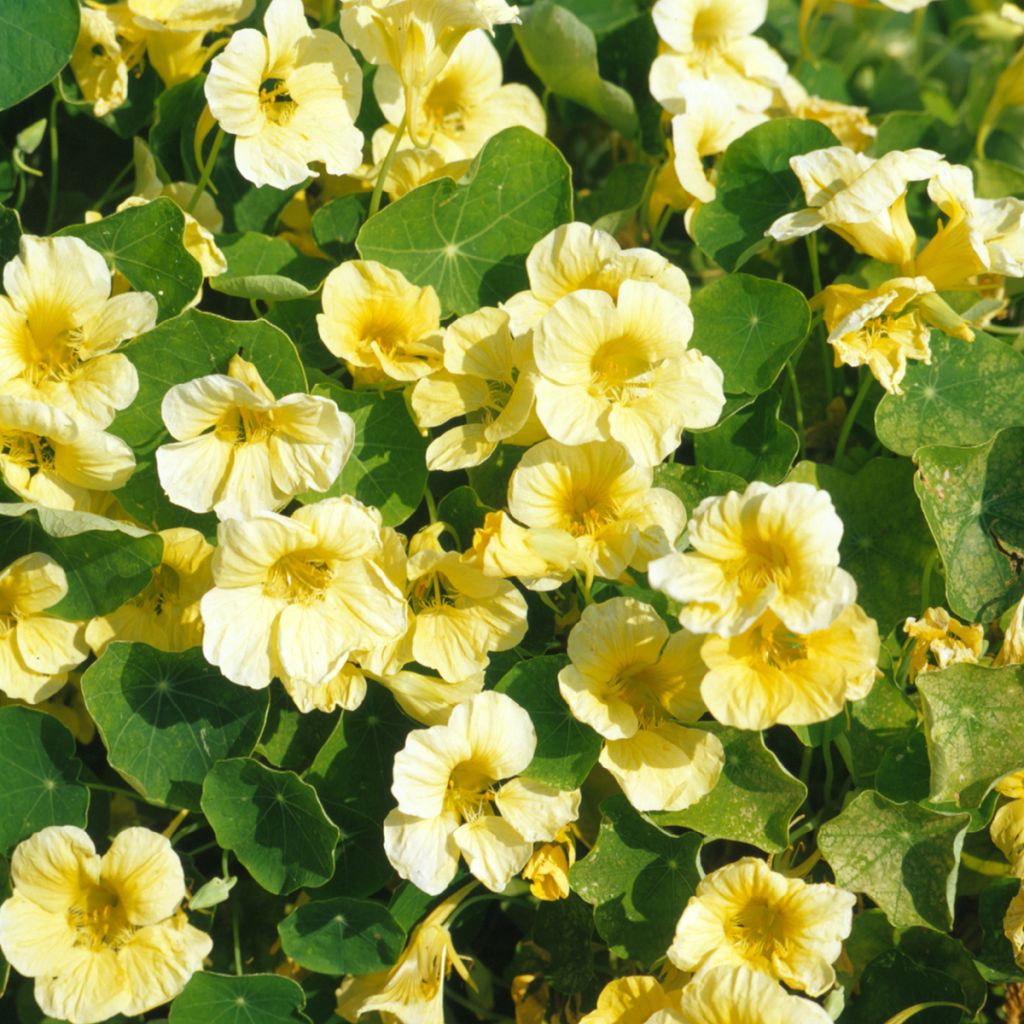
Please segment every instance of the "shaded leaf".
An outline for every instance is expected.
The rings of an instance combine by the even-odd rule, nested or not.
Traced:
[[[80,9],[77,0],[54,0],[44,5],[27,0],[6,0],[0,8],[0,110],[11,107],[30,96],[53,80],[70,59],[79,33]]]
[[[289,978],[273,974],[253,974],[236,976],[197,972],[170,1006],[169,1024],[309,1024],[309,1018],[300,1012],[305,1005],[305,996],[301,987]]]
[[[328,262],[304,255],[286,240],[253,232],[247,232],[236,236],[219,238],[218,243],[228,263],[226,271],[210,279],[210,286],[217,291],[242,298],[278,301],[304,298],[314,293],[330,269]]]

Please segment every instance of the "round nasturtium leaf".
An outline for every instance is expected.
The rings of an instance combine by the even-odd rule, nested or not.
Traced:
[[[309,1024],[309,1018],[302,1013],[306,1000],[303,990],[294,980],[274,974],[252,974],[237,976],[208,973],[198,973],[193,976],[170,1007],[169,1024]]]
[[[0,110],[9,108],[42,88],[55,78],[69,61],[79,33],[80,9],[77,0],[47,0],[46,4],[32,0],[4,0],[0,7]]]

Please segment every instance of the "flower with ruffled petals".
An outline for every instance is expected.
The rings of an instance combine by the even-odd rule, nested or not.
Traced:
[[[529,590],[543,591],[555,589],[568,578],[572,567],[577,560],[578,548],[575,536],[566,530],[558,528],[526,528],[517,523],[504,511],[486,513],[483,526],[475,528],[471,549],[462,557],[481,569],[485,575],[498,578],[518,578]]]
[[[578,1024],[643,1024],[656,1019],[660,1011],[673,1011],[678,1009],[681,992],[677,989],[668,990],[654,977],[647,975],[631,975],[614,979],[605,985],[598,997],[596,1008],[581,1018]]]
[[[814,997],[825,992],[835,983],[834,963],[851,928],[855,896],[828,883],[811,884],[778,873],[756,858],[746,857],[708,874],[698,885],[679,920],[668,957],[680,970],[696,972],[719,966],[751,968]]]
[[[839,565],[839,543],[844,529],[827,492],[808,484],[792,482],[774,486],[754,481],[744,491],[706,498],[695,510],[687,531],[693,551],[673,552],[651,564],[649,578],[654,587],[683,604],[679,621],[692,632],[735,636],[749,629],[768,609],[790,630],[804,635],[828,627],[856,597],[856,583]]]
[[[698,691],[702,670],[699,654],[701,638],[681,630],[670,636],[667,626],[652,607],[630,598],[618,598],[588,606],[568,636],[569,665],[559,672],[559,689],[575,717],[590,726],[605,739],[599,762],[616,778],[630,802],[640,811],[679,811],[698,801],[716,785],[724,763],[724,751],[717,737],[703,730],[682,727],[678,722],[695,722],[705,710]]]
[[[18,973],[35,978],[35,998],[44,1014],[76,1024],[94,1024],[119,1014],[136,1017],[177,997],[212,948],[210,936],[189,924],[180,906],[186,894],[182,864],[166,838],[143,827],[127,828],[116,836],[108,851],[100,858],[88,833],[71,826],[49,826],[18,845],[11,861],[12,896],[0,906],[0,950]]]
[[[629,567],[645,572],[651,560],[669,553],[685,527],[686,511],[677,497],[668,490],[652,486],[653,470],[633,463],[622,446],[606,441],[570,447],[555,441],[544,441],[527,451],[509,480],[509,513],[521,524],[532,530],[558,531],[576,540],[576,551],[571,568],[579,569],[589,578],[617,579]],[[553,540],[558,536],[549,532],[548,537]]]
[[[125,355],[114,351],[122,342],[154,327],[158,303],[149,293],[129,292],[111,296],[112,275],[102,256],[79,239],[70,237],[40,238],[26,235],[21,237],[19,255],[4,266],[3,275],[5,295],[0,297],[0,391],[56,406],[78,422],[79,427],[104,428],[136,398],[139,375]]]
[[[792,116],[821,123],[830,129],[842,145],[860,153],[870,146],[877,135],[877,129],[868,119],[868,108],[850,105],[809,94],[796,77],[788,75],[779,89],[784,107]]]
[[[327,397],[297,393],[276,400],[254,365],[235,354],[230,361],[227,375],[215,374],[170,387],[161,402],[161,415],[175,441],[158,447],[156,461],[160,483],[172,502],[199,513],[213,511],[222,519],[282,508],[300,492],[327,490],[336,479],[354,446],[355,428],[352,419]]]
[[[235,31],[223,52],[214,58],[204,88],[210,111],[223,130],[235,136],[234,159],[241,175],[257,186],[268,185],[284,189],[300,184],[311,174],[310,163],[322,162],[330,174],[347,174],[361,165],[363,136],[355,124],[362,98],[362,73],[345,43],[333,32],[308,27],[301,0],[272,0],[264,18],[265,36],[253,28]]]
[[[47,554],[33,553],[18,558],[0,572],[0,688],[7,696],[35,704],[55,693],[67,682],[69,672],[89,656],[83,637],[83,624],[56,618],[46,613],[67,594],[68,586],[64,569]]]
[[[473,875],[492,891],[503,891],[512,877],[524,869],[536,842],[549,842],[578,815],[580,791],[562,792],[518,776],[531,762],[536,746],[536,733],[528,714],[507,695],[486,690],[454,708],[446,724],[411,732],[395,759],[392,791],[399,805],[384,820],[384,847],[390,861],[400,875],[427,893],[440,893],[454,878],[461,855]]]
[[[919,620],[909,616],[903,625],[904,632],[914,641],[909,668],[909,675],[912,680],[920,674],[943,669],[960,662],[976,663],[982,652],[984,644],[984,629],[980,624],[963,624],[942,607],[933,607],[927,609]]]

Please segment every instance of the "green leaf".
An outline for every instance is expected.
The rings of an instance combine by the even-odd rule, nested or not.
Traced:
[[[273,766],[300,773],[308,767],[336,724],[337,714],[312,714],[300,712],[291,698],[280,683],[275,681],[269,689],[269,708],[256,751]]]
[[[970,819],[967,814],[949,815],[936,813],[912,803],[896,804],[871,790],[859,793],[838,816],[822,826],[818,835],[819,848],[835,873],[837,886],[868,895],[886,914],[896,929],[921,925],[945,931],[951,927],[959,856]]]
[[[649,816],[660,826],[684,826],[713,839],[727,839],[752,845],[770,853],[777,853],[789,847],[789,822],[807,797],[807,787],[784,769],[775,754],[767,749],[761,733],[735,729],[715,724],[702,725],[721,739],[725,752],[725,767],[714,789],[695,804],[683,811],[658,813]]]
[[[710,469],[729,472],[748,480],[763,480],[772,484],[778,484],[788,472],[799,449],[799,439],[795,431],[779,419],[781,396],[776,392],[765,392],[751,405],[730,417],[713,430],[694,434],[693,439],[697,461]]]
[[[522,11],[522,22],[514,28],[514,32],[527,64],[549,92],[573,101],[597,114],[613,128],[629,138],[635,136],[638,128],[636,109],[629,93],[620,87],[601,79],[596,41],[593,31],[569,10],[548,0],[540,0]]]
[[[918,472],[914,485],[945,566],[947,598],[952,611],[967,621],[990,622],[1017,601],[1024,592],[1024,473],[1024,428],[1008,428],[987,443],[973,447],[926,446],[917,452]]]
[[[828,466],[804,462],[799,464],[789,478],[812,483],[828,491],[844,527],[840,549],[841,563],[857,579],[858,601],[869,615],[876,619],[882,636],[908,615],[920,613],[921,604],[921,584],[923,568],[934,551],[911,486],[912,466],[904,460],[880,458],[870,461],[853,476]]]
[[[427,482],[425,454],[429,440],[421,435],[412,420],[401,392],[348,391],[333,383],[315,385],[314,394],[329,397],[354,420],[356,431],[354,449],[336,482],[325,494],[311,493],[299,496],[301,501],[317,501],[326,496],[353,495],[365,504],[377,507],[381,512],[385,526],[397,526],[409,518],[422,501]]]
[[[1024,700],[1024,667],[992,668],[961,662],[941,671],[919,675],[917,685],[922,698],[931,768],[931,800],[952,801],[966,808],[979,806],[994,781],[1019,769],[1024,762],[1020,727],[1021,707]]]
[[[614,167],[600,188],[577,197],[576,204],[576,219],[616,235],[628,222],[639,208],[646,192],[648,181],[652,172],[647,164],[633,163]]]
[[[364,975],[385,969],[395,963],[405,944],[406,935],[385,907],[375,902],[339,897],[333,899],[308,903],[298,908],[278,924],[278,931],[285,954],[308,970],[331,975]]]
[[[75,757],[75,740],[69,731],[53,717],[42,712],[18,706],[0,707],[0,773],[4,781],[4,798],[0,815],[0,851],[7,851],[42,828],[52,825],[71,825],[85,827],[89,805],[89,791],[79,780],[81,764]]]
[[[149,292],[157,300],[159,321],[180,313],[193,299],[203,283],[203,274],[199,264],[185,249],[182,239],[185,223],[183,211],[169,198],[158,198],[141,206],[133,207],[111,215],[91,224],[71,225],[57,234],[77,236],[103,255],[112,268],[122,273],[135,290]]]
[[[573,790],[581,785],[597,761],[602,745],[602,739],[593,729],[574,718],[559,691],[557,677],[561,668],[568,664],[568,659],[560,655],[535,657],[516,665],[501,678],[495,689],[506,694],[528,712],[537,734],[537,745],[533,760],[521,775],[561,790]]]
[[[358,235],[357,247],[362,257],[379,261],[398,270],[417,285],[432,285],[439,295],[444,313],[468,314],[485,305],[494,305],[528,286],[524,259],[534,244],[559,225],[572,219],[572,192],[569,168],[560,152],[550,142],[524,128],[514,127],[497,134],[485,145],[460,185],[446,177],[419,187],[370,218]]]
[[[975,954],[975,963],[988,981],[1024,981],[1024,969],[1015,963],[1012,947],[1004,934],[1003,923],[1009,904],[1020,891],[1020,880],[1012,877],[992,880],[979,895],[978,919],[982,933],[980,947]]]
[[[1024,425],[1024,403],[1019,399],[1024,390],[1024,357],[1004,342],[980,333],[972,345],[934,331],[931,344],[933,358],[930,365],[911,363],[903,382],[904,395],[886,395],[876,407],[875,424],[879,440],[888,448],[901,455],[911,455],[922,446],[936,444],[967,446],[987,441],[1003,427]]]
[[[676,463],[665,463],[655,468],[653,481],[655,486],[667,489],[680,498],[688,512],[692,513],[696,506],[707,497],[723,495],[731,491],[743,491],[747,483],[743,478],[733,474],[704,468],[703,466],[687,466]]]
[[[330,201],[315,211],[311,219],[311,228],[314,241],[327,252],[327,246],[339,250],[354,243],[367,214],[368,200],[365,194],[343,196]]]
[[[87,709],[96,722],[109,756],[109,763],[150,801],[172,807],[199,810],[202,783],[213,764],[223,758],[245,756],[252,752],[266,719],[268,699],[266,692],[250,690],[227,681],[204,658],[200,647],[172,655],[141,644],[113,643],[83,675],[82,687]]]
[[[77,0],[54,0],[44,5],[28,0],[6,0],[0,8],[0,110],[10,108],[45,86],[56,77],[69,60],[74,49],[79,32],[80,10]]]
[[[594,978],[594,955],[593,942],[594,920],[593,909],[571,891],[567,898],[551,901],[540,901],[534,921],[532,939],[547,952],[550,958],[545,967],[545,973],[556,990],[570,996],[576,996],[588,990]]]
[[[341,836],[335,852],[336,870],[331,880],[315,892],[318,898],[339,894],[348,897],[359,897],[372,895],[386,885],[395,874],[383,848],[382,820],[376,820],[348,806],[329,805],[330,817],[340,830]]]
[[[334,870],[334,849],[339,837],[338,829],[330,822],[314,789],[291,772],[275,771],[247,757],[219,761],[207,775],[203,787],[201,806],[221,846],[234,852],[255,880],[270,892],[287,893],[304,886],[319,886],[330,878]]]
[[[901,934],[898,941],[898,949],[919,964],[939,970],[957,981],[963,993],[963,1001],[973,1013],[982,1008],[987,996],[987,986],[975,967],[971,955],[960,941],[950,936],[925,928],[910,928]]]
[[[595,907],[594,920],[598,932],[609,944],[615,955],[639,960],[647,965],[663,956],[671,942],[678,919],[687,901],[693,894],[701,875],[697,861],[702,840],[694,832],[675,838],[643,819],[622,796],[616,796],[601,804],[602,818],[598,839],[589,854],[571,869],[570,879],[573,890]]]
[[[597,35],[601,35],[619,28],[635,19],[645,5],[638,0],[604,0],[600,3],[595,3],[591,0],[560,0],[560,5],[573,13]]]
[[[908,732],[899,742],[888,745],[877,767],[874,786],[881,795],[896,802],[920,802],[928,799],[930,787],[930,769],[925,736],[919,731]]]
[[[470,486],[460,486],[449,492],[437,504],[437,519],[448,524],[457,532],[462,549],[468,548],[472,543],[474,531],[483,525],[486,515],[495,510],[481,502],[475,491]]]
[[[219,239],[218,243],[228,263],[227,271],[210,279],[210,286],[221,293],[243,298],[277,301],[305,298],[314,293],[331,267],[327,262],[304,255],[286,240],[253,232],[247,232],[239,235]]]
[[[961,1005],[964,998],[962,988],[956,980],[943,972],[917,962],[897,948],[883,953],[868,965],[861,979],[859,990],[842,1017],[843,1024],[901,1024],[912,1019],[917,1024],[961,1024],[963,1017],[961,1010],[952,1007]],[[918,1006],[922,1012],[896,1016],[901,1010],[909,1010]]]
[[[305,1005],[305,996],[301,987],[289,978],[273,974],[252,974],[238,976],[196,973],[170,1007],[169,1024],[309,1024],[309,1018],[300,1012]]]
[[[18,255],[22,233],[20,217],[17,211],[0,206],[0,266],[5,265]]]
[[[755,127],[729,146],[720,164],[716,198],[698,210],[693,222],[693,239],[726,270],[734,271],[756,252],[770,243],[764,233],[774,221],[785,214],[803,208],[806,204],[799,182],[789,167],[789,160],[793,156],[836,145],[838,141],[830,130],[817,122],[781,117]]]
[[[917,726],[917,709],[888,675],[876,682],[868,696],[849,705],[850,714],[849,737],[856,783],[861,786],[869,784],[889,750],[901,747]]]
[[[48,554],[60,564],[67,575],[68,593],[47,613],[71,621],[83,621],[112,612],[141,591],[150,583],[163,555],[163,542],[160,537],[124,523],[85,513],[67,512],[23,504],[0,504],[0,567],[5,567],[20,556],[37,551]]]
[[[725,377],[724,390],[729,395],[741,393],[756,395],[770,388],[787,361],[805,339],[810,321],[810,312],[805,297],[794,288],[783,283],[743,274],[731,274],[714,281],[694,294],[691,305],[694,317],[694,334],[690,345],[714,360],[721,368]]]

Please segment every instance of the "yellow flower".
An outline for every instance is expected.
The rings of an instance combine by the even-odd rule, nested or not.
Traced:
[[[827,492],[803,483],[785,483],[774,487],[754,481],[744,491],[706,498],[695,510],[687,531],[693,551],[669,554],[650,565],[651,585],[684,605],[679,621],[692,632],[735,636],[746,631],[769,609],[794,633],[809,634],[828,627],[856,597],[856,585],[851,576],[839,567],[839,544],[843,527]]]
[[[598,997],[596,1009],[581,1018],[578,1024],[646,1024],[659,1019],[659,1011],[670,1011],[667,1021],[674,1020],[670,1013],[678,1009],[680,997],[679,990],[666,990],[656,978],[645,975],[633,975],[617,978],[607,983]]]
[[[479,29],[491,32],[496,25],[518,22],[518,8],[500,0],[342,0],[341,29],[344,37],[370,64],[390,67],[398,77],[405,92],[405,105],[409,114],[408,133],[416,145],[429,143],[422,135],[427,128],[420,120],[423,107],[420,95],[442,72],[458,45],[469,32]]]
[[[559,672],[559,689],[575,717],[590,726],[605,739],[599,761],[615,778],[632,804],[640,811],[682,810],[698,801],[716,785],[724,763],[724,751],[718,738],[706,731],[681,727],[676,721],[695,722],[705,710],[698,691],[702,669],[699,656],[701,638],[681,631],[670,636],[667,626],[652,607],[630,598],[618,598],[588,606],[568,636],[569,665]]]
[[[575,537],[566,530],[541,528],[531,529],[520,526],[504,511],[486,513],[483,526],[475,529],[471,549],[462,556],[481,569],[486,576],[501,578],[517,577],[529,590],[542,591],[555,589],[567,579],[577,558],[578,548]]]
[[[530,891],[533,896],[543,901],[554,901],[568,898],[570,893],[569,872],[576,859],[576,850],[573,825],[565,827],[551,842],[539,845],[523,869],[523,878],[531,883]]]
[[[835,982],[834,964],[851,929],[855,896],[828,883],[812,884],[774,872],[758,858],[746,857],[708,874],[698,885],[679,920],[667,957],[682,971],[702,971],[718,966],[749,967],[815,997],[827,991]]]
[[[713,360],[685,346],[692,332],[692,316],[686,303],[654,284],[626,281],[620,287],[617,302],[603,291],[581,290],[560,299],[544,316],[535,330],[534,357],[539,374],[535,386],[537,415],[551,437],[570,446],[613,439],[623,445],[637,465],[654,466],[678,447],[683,430],[706,428],[715,424],[725,403],[722,371]]]
[[[452,882],[462,855],[472,875],[493,891],[501,892],[528,862],[535,842],[550,842],[578,813],[580,791],[560,792],[542,784],[516,777],[531,763],[537,738],[529,715],[505,694],[486,690],[455,707],[446,724],[412,731],[395,758],[392,790],[398,805],[384,820],[384,845],[387,856],[399,874],[427,893],[440,893]]]
[[[1024,878],[1024,799],[1017,798],[1010,801],[998,809],[990,825],[991,840],[1006,858],[1014,875]]]
[[[220,519],[251,515],[259,511],[281,509],[300,492],[326,490],[337,478],[354,445],[355,425],[329,398],[298,393],[276,400],[253,365],[235,354],[225,375],[215,374],[169,388],[161,402],[161,415],[175,442],[160,446],[155,453],[160,483],[172,502],[199,513],[214,510]]]
[[[904,631],[914,642],[908,674],[912,680],[919,674],[942,669],[959,662],[976,663],[982,652],[984,643],[984,628],[977,624],[965,624],[950,615],[944,608],[934,607],[926,610],[921,619],[907,618],[904,624]]]
[[[355,652],[373,649],[400,637],[407,628],[407,609],[402,595],[375,561],[384,548],[379,513],[348,497],[323,500],[296,510],[290,518],[266,511],[246,520],[230,519],[220,523],[212,567],[215,586],[201,600],[204,657],[233,682],[256,689],[268,686],[275,675],[290,687],[317,687],[333,678]]]
[[[994,666],[1015,665],[1024,665],[1024,597],[1015,606],[1004,632],[1001,647],[993,662]],[[1024,792],[1018,795],[1024,796]]]
[[[1022,882],[1021,888],[1008,905],[1004,916],[1003,927],[1003,933],[1010,943],[1013,950],[1014,958],[1018,966],[1024,966],[1024,882]]]
[[[234,155],[239,172],[252,183],[285,189],[301,183],[311,174],[310,163],[322,162],[330,174],[348,174],[362,163],[363,134],[354,125],[362,99],[362,73],[345,43],[333,32],[309,29],[300,0],[272,0],[264,18],[266,37],[253,28],[235,31],[223,52],[214,58],[204,88],[210,111],[223,130],[235,136]]]
[[[470,883],[439,903],[413,931],[405,948],[393,967],[367,975],[346,978],[336,992],[338,1015],[353,1024],[366,1014],[379,1013],[385,1021],[403,1024],[446,1024],[443,1001],[445,980],[453,968],[466,983],[473,985],[462,957],[455,948],[446,922],[477,883]]]
[[[403,670],[388,675],[374,676],[378,682],[391,692],[396,702],[408,716],[424,725],[446,724],[454,708],[482,690],[484,686],[484,672],[476,673],[453,683],[417,671]]]
[[[742,967],[716,967],[702,974],[684,989],[677,1015],[652,1020],[651,1024],[756,1024],[831,1024],[832,1018],[821,1006],[807,999],[792,995],[764,975]]]
[[[121,439],[102,431],[78,426],[72,418],[60,410],[36,401],[0,394],[0,473],[10,489],[26,500],[52,508],[99,513],[111,492],[122,486],[135,469],[135,459],[131,448]]]
[[[774,724],[808,725],[827,720],[842,711],[845,701],[865,698],[874,684],[880,647],[877,624],[854,603],[842,611],[835,621],[824,629],[805,635],[789,631],[771,611],[744,633],[731,637],[707,636],[700,652],[707,669],[699,691],[712,715],[722,723],[741,729],[764,729]]]
[[[69,672],[89,655],[83,637],[83,624],[55,618],[45,613],[66,595],[68,587],[64,570],[49,555],[34,553],[20,557],[0,571],[0,689],[8,696],[34,704],[56,693],[67,680]]]
[[[0,296],[0,391],[50,404],[69,414],[81,427],[104,428],[133,401],[139,388],[136,369],[123,354],[114,351],[122,342],[154,327],[158,305],[151,294],[132,292],[111,296],[111,274],[102,256],[79,239],[70,237],[40,238],[26,235],[21,237],[19,255],[3,267],[4,296]]]
[[[444,332],[444,370],[417,381],[410,394],[410,405],[420,429],[438,426],[457,416],[467,416],[468,423],[452,428],[431,442],[426,454],[427,467],[432,470],[453,470],[474,467],[487,460],[501,442],[525,447],[547,436],[534,411],[534,368],[530,335],[512,337],[507,312],[489,307],[455,320]]]
[[[940,154],[927,150],[892,151],[875,160],[840,145],[792,157],[789,163],[800,183],[809,207],[777,219],[765,233],[777,240],[784,241],[807,235],[826,226],[859,251],[879,261],[902,267],[914,259],[917,237],[906,211],[906,194],[909,182],[931,178],[943,162]]]
[[[442,329],[440,325],[440,303],[434,288],[414,286],[399,272],[374,261],[352,260],[334,269],[324,281],[322,299],[324,312],[316,316],[320,337],[334,355],[346,361],[357,385],[415,381],[439,369],[442,361]]]
[[[503,305],[511,317],[511,331],[517,336],[537,326],[544,314],[560,299],[575,291],[584,289],[602,291],[617,300],[623,282],[634,281],[655,284],[685,303],[689,302],[691,290],[685,273],[662,256],[648,249],[638,248],[623,250],[611,234],[585,224],[575,222],[558,227],[535,244],[527,258],[526,265],[530,289],[516,294]]]
[[[161,531],[163,550],[161,562],[151,581],[140,593],[112,613],[91,620],[86,629],[85,639],[98,657],[112,641],[142,642],[163,651],[174,652],[201,645],[202,635],[199,601],[213,585],[211,562],[214,549],[199,532],[189,528],[177,527]]]
[[[429,144],[445,164],[474,159],[490,138],[509,127],[523,126],[542,136],[546,133],[546,116],[540,100],[527,86],[519,84],[502,85],[503,70],[500,56],[485,32],[476,29],[462,38],[445,67],[417,96],[419,107],[414,119],[420,131],[430,138]],[[378,163],[383,160],[406,113],[406,96],[399,73],[386,64],[375,73],[373,84],[375,97],[389,123],[375,133],[373,139],[373,159]],[[407,134],[400,144],[401,150],[415,148]]]
[[[100,857],[87,833],[72,826],[49,826],[17,846],[11,862],[12,896],[0,906],[0,950],[18,973],[35,978],[35,997],[43,1013],[76,1024],[93,1024],[118,1014],[137,1016],[177,996],[212,948],[210,936],[190,925],[180,905],[186,894],[181,862],[166,838],[143,827],[127,828],[116,836],[107,853]]]
[[[822,123],[832,131],[842,145],[854,151],[861,152],[870,146],[877,135],[877,129],[868,119],[868,108],[850,105],[810,95],[800,82],[791,75],[787,75],[780,89],[784,109],[793,116]]]
[[[1024,798],[1024,769],[1006,776],[994,784],[995,790],[1001,794],[1016,800]]]
[[[142,58],[145,46],[142,34],[135,28],[125,3],[101,4],[88,4],[82,7],[79,37],[70,60],[70,66],[84,98],[93,105],[93,112],[96,117],[102,117],[121,106],[127,99],[128,73]]]
[[[681,502],[670,491],[652,486],[653,470],[633,464],[624,448],[614,443],[602,442],[570,447],[555,441],[544,441],[527,451],[509,480],[509,514],[531,530],[561,531],[577,541],[573,567],[582,570],[588,578],[618,579],[627,568],[645,571],[650,560],[670,552],[685,526],[686,514]]]
[[[739,107],[752,112],[764,111],[770,106],[775,89],[788,72],[781,56],[765,42],[753,34],[764,22],[768,6],[766,0],[659,0],[652,12],[657,32],[669,49],[654,60],[650,73],[650,92],[670,113],[680,113],[681,86],[695,79],[713,82],[732,96]]]
[[[930,338],[931,329],[916,304],[919,298],[935,291],[926,277],[892,279],[873,289],[864,289],[846,284],[830,285],[823,290],[824,318],[829,330],[828,342],[835,349],[835,365],[867,366],[877,381],[891,394],[902,394],[901,382],[906,372],[908,360],[920,360],[927,364],[931,362]]]

